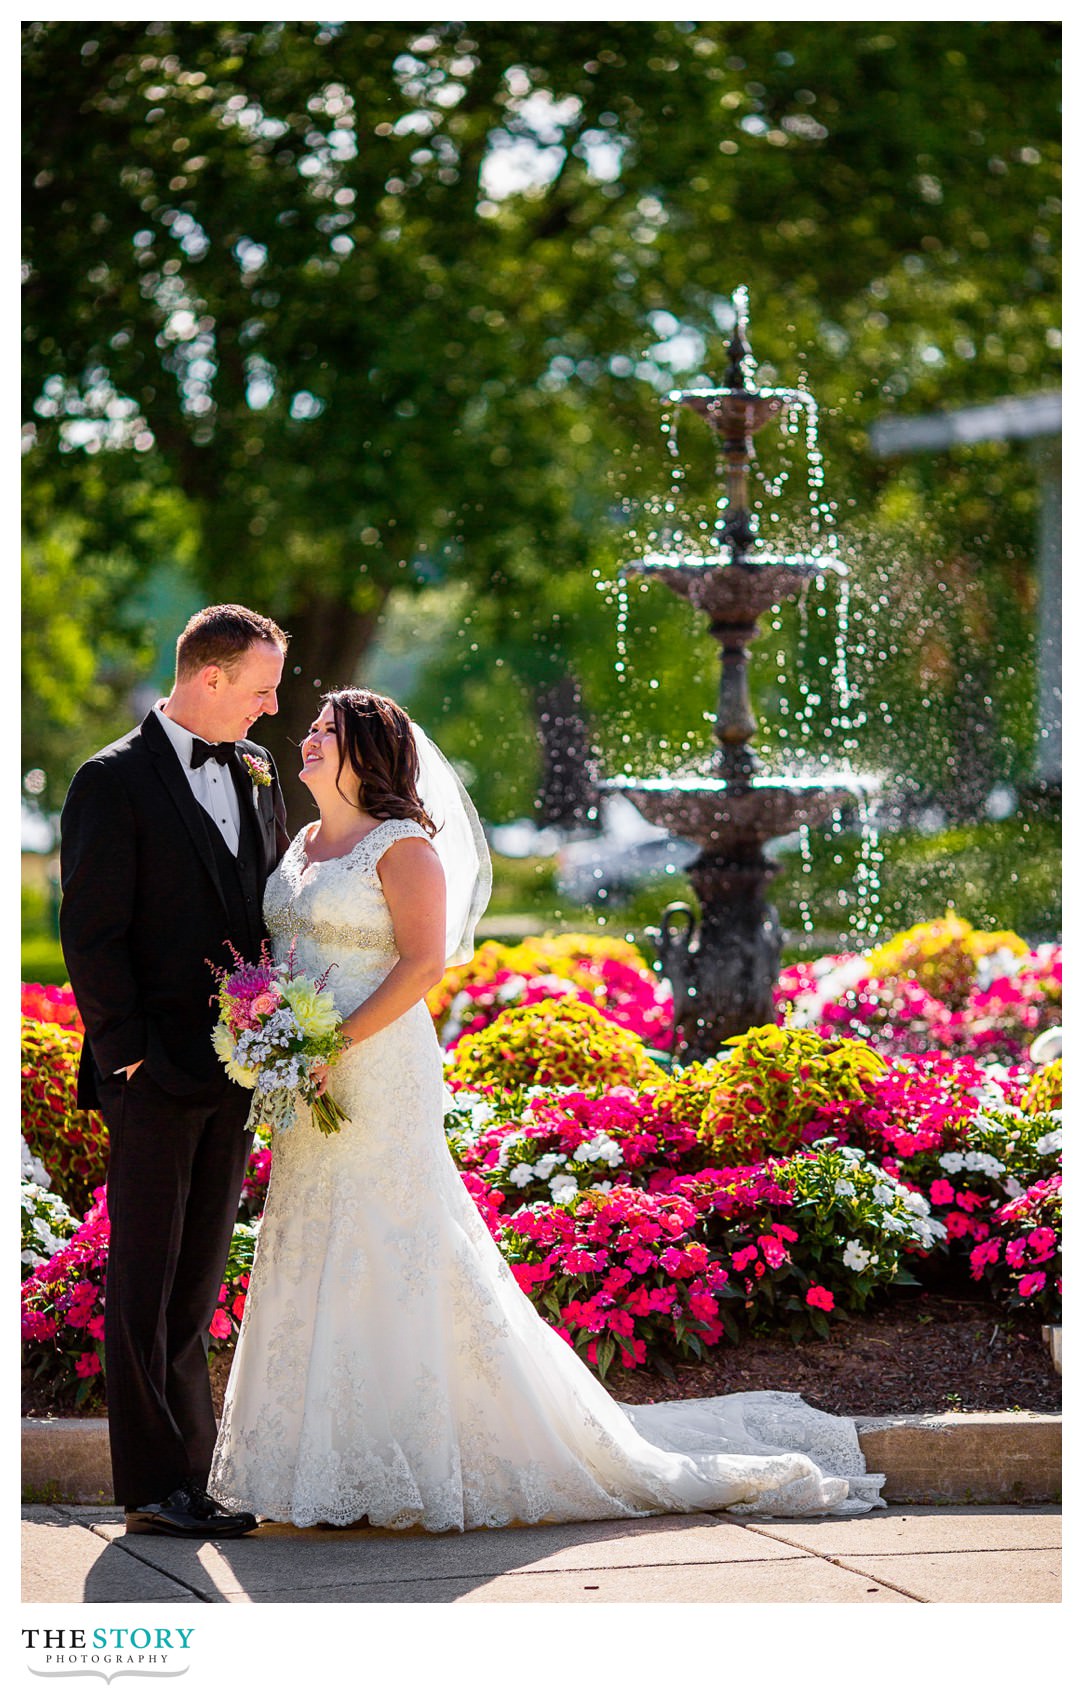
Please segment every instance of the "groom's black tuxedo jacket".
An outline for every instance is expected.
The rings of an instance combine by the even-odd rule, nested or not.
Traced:
[[[273,774],[270,786],[238,786],[242,814],[241,847],[235,859],[196,799],[180,760],[153,710],[140,726],[86,761],[72,781],[61,816],[61,940],[67,969],[86,1030],[78,1082],[79,1107],[98,1107],[98,1080],[142,1058],[151,1080],[178,1097],[216,1097],[227,1079],[211,1045],[215,980],[208,963],[232,967],[227,939],[246,955],[261,936],[259,908],[265,882],[288,845],[282,794],[268,751],[246,739],[236,749],[265,761]]]

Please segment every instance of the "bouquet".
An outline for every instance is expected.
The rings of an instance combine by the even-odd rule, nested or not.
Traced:
[[[352,1042],[343,1034],[341,1017],[325,984],[331,967],[316,981],[295,970],[292,948],[285,964],[271,962],[264,942],[258,963],[247,964],[230,944],[236,966],[232,972],[216,968],[219,1020],[212,1033],[212,1042],[229,1078],[254,1092],[247,1127],[267,1124],[273,1129],[287,1129],[295,1120],[298,1094],[311,1108],[314,1120],[326,1135],[339,1131],[346,1114],[327,1092],[320,1094],[308,1071],[315,1064],[330,1065]]]

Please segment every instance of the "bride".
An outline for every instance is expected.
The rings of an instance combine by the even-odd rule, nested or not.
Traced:
[[[489,865],[478,818],[450,766],[399,706],[367,689],[331,691],[302,746],[303,778],[320,818],[298,834],[266,887],[265,916],[277,960],[291,948],[302,973],[324,973],[353,1044],[322,1080],[349,1117],[336,1135],[324,1136],[300,1100],[295,1124],[276,1134],[270,1185],[208,1488],[222,1504],[300,1526],[328,1523],[442,1530],[726,1509],[760,1515],[861,1512],[879,1504],[883,1476],[867,1475],[852,1422],[814,1410],[793,1394],[767,1392],[627,1407],[615,1401],[522,1293],[459,1177],[444,1138],[442,1055],[423,996],[451,961],[466,962],[490,886]]]

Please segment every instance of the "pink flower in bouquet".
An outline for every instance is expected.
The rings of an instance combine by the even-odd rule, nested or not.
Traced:
[[[254,1018],[271,1014],[279,1007],[282,1001],[281,991],[277,985],[272,985],[252,999],[249,1008],[250,1016]]]

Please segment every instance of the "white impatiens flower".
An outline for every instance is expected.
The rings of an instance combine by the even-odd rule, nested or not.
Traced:
[[[1003,1184],[1008,1197],[1013,1199],[1021,1196],[1025,1190],[1021,1184],[1014,1176],[1008,1175]]]
[[[1053,1130],[1039,1138],[1035,1148],[1038,1155],[1044,1156],[1060,1150],[1062,1145],[1062,1136],[1059,1130]]]
[[[873,1189],[872,1196],[875,1202],[886,1205],[893,1202],[895,1195],[894,1187],[885,1183],[878,1183]]]
[[[510,1184],[516,1187],[526,1187],[534,1177],[534,1169],[529,1163],[519,1163],[509,1172],[508,1179]]]
[[[963,1165],[966,1169],[979,1173],[983,1173],[995,1179],[1004,1171],[1005,1165],[998,1159],[990,1153],[975,1151],[969,1151],[963,1154]]]
[[[462,1094],[467,1098],[472,1130],[476,1133],[480,1133],[490,1122],[496,1118],[497,1111],[491,1099],[486,1099],[480,1095],[468,1094]]]
[[[911,1212],[920,1216],[926,1216],[930,1214],[930,1205],[928,1200],[921,1194],[913,1190],[905,1188],[900,1188],[899,1196],[901,1201]]]
[[[605,1133],[598,1133],[590,1140],[580,1144],[573,1154],[573,1161],[583,1162],[600,1161],[612,1167],[619,1167],[623,1161],[623,1153],[618,1143]]]
[[[47,1190],[51,1187],[51,1178],[41,1162],[30,1149],[24,1137],[21,1136],[21,1180],[41,1187]]]
[[[939,1166],[948,1173],[956,1173],[964,1166],[964,1154],[957,1151],[943,1152],[939,1159]]]
[[[843,1255],[843,1263],[856,1272],[862,1272],[872,1260],[871,1254],[856,1239],[852,1239],[847,1242]]]
[[[563,1160],[559,1153],[547,1152],[533,1165],[534,1173],[540,1180],[547,1180],[555,1169]]]
[[[853,1184],[849,1180],[839,1179],[834,1184],[834,1192],[837,1197],[852,1197],[856,1196],[856,1190]]]
[[[579,1191],[578,1184],[573,1176],[565,1172],[553,1177],[549,1182],[549,1188],[554,1204],[568,1203]]]

